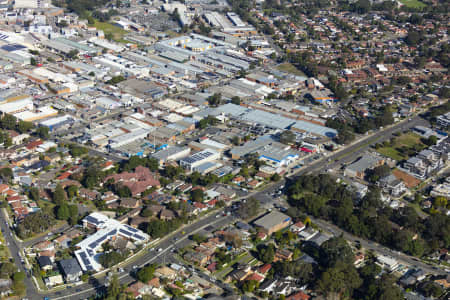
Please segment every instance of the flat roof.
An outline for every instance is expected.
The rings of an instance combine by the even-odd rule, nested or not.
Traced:
[[[281,224],[282,223],[291,221],[290,217],[278,211],[274,210],[262,217],[255,221],[254,224],[258,226],[266,229],[270,229],[277,225]]]

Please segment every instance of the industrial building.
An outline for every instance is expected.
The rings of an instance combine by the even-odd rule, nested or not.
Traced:
[[[255,226],[260,228],[268,235],[270,235],[275,232],[285,228],[291,225],[292,221],[290,217],[278,211],[273,211],[255,221],[254,224]]]
[[[191,171],[192,171],[197,167],[207,162],[211,162],[215,160],[220,159],[220,153],[216,151],[210,149],[206,149],[206,150],[201,151],[194,154],[188,157],[184,158],[180,160],[180,166]]]
[[[176,161],[180,159],[189,155],[190,153],[190,148],[188,147],[171,146],[152,154],[151,157],[158,160],[159,164],[162,165],[167,162],[170,161]]]
[[[74,118],[69,115],[65,115],[58,117],[52,118],[45,120],[39,122],[39,126],[44,126],[49,128],[49,131],[52,131],[61,127],[66,126],[72,125],[75,121]]]

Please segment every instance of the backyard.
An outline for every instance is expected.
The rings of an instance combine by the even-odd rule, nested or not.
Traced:
[[[393,143],[387,142],[383,143],[381,147],[377,148],[377,151],[381,154],[385,156],[393,159],[399,161],[406,159],[408,159],[410,155],[420,151],[427,147],[421,141],[420,136],[414,133],[406,133],[400,136],[395,137]]]

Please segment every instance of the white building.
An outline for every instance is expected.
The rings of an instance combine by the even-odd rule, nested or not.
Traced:
[[[76,258],[80,265],[83,271],[98,271],[103,268],[97,259],[102,255],[98,252],[104,243],[119,238],[123,238],[137,244],[142,244],[146,242],[151,238],[148,235],[137,229],[133,228],[128,225],[123,224],[100,213],[95,212],[83,219],[83,227],[94,229],[98,230],[75,246],[80,249],[75,252]]]
[[[395,270],[399,265],[398,261],[396,260],[392,257],[386,256],[379,254],[377,257],[377,263],[382,267],[387,269],[391,271]]]
[[[220,153],[216,151],[208,149],[201,151],[194,154],[188,157],[184,158],[180,160],[180,166],[191,171],[195,168],[207,162],[211,162],[215,160],[220,159]]]

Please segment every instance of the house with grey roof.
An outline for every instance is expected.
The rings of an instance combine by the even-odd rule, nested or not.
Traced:
[[[66,282],[74,282],[79,280],[79,278],[82,274],[82,270],[76,258],[72,258],[70,259],[66,259],[59,261],[59,266],[60,270],[64,276]]]

